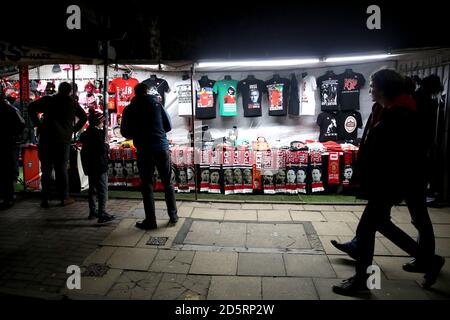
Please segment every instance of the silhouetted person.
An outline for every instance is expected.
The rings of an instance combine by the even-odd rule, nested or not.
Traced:
[[[84,173],[89,177],[89,208],[90,210],[88,218],[91,219],[97,218],[99,224],[113,220],[115,217],[107,213],[106,208],[108,197],[108,172],[109,146],[105,140],[105,130],[103,129],[104,115],[100,112],[90,109],[88,118],[89,122],[89,126],[87,130],[81,134],[80,139],[82,146],[81,156]],[[98,212],[97,210],[96,201],[98,198]]]
[[[29,109],[30,116],[38,130],[39,140],[39,158],[41,163],[42,179],[42,198],[41,207],[45,208],[49,207],[49,198],[51,177],[54,168],[57,187],[58,196],[62,206],[74,203],[74,199],[68,197],[68,174],[67,169],[71,142],[73,134],[81,129],[87,121],[87,117],[81,106],[69,95],[73,92],[70,84],[66,82],[62,82],[58,88],[58,94],[51,96],[46,96],[30,104]],[[38,116],[39,112],[43,114],[42,121]],[[74,121],[78,118],[77,122]]]
[[[356,262],[356,274],[352,277],[333,287],[333,291],[338,294],[351,295],[363,290],[367,290],[366,281],[368,277],[367,269],[372,263],[374,249],[375,233],[379,231],[384,234],[389,234],[392,241],[402,249],[414,257],[418,257],[420,250],[419,245],[404,232],[393,224],[390,218],[390,212],[393,205],[398,203],[409,195],[417,180],[411,173],[420,164],[421,158],[415,155],[415,145],[420,139],[420,135],[417,129],[418,121],[416,106],[414,99],[409,95],[405,94],[405,79],[393,70],[382,70],[372,75],[371,90],[372,99],[382,108],[378,121],[366,134],[365,138],[361,143],[359,155],[358,173],[362,194],[368,199],[368,203],[359,222],[356,233],[357,250],[352,252]],[[434,257],[427,262],[427,273],[425,277],[424,286],[433,285],[445,261]],[[397,180],[387,183],[378,177],[383,176],[396,176]],[[391,161],[385,161],[387,155]]]
[[[161,179],[164,189],[167,208],[171,223],[176,223],[178,220],[175,195],[174,189],[171,180],[171,162],[169,144],[165,133],[171,131],[171,125],[169,117],[160,102],[153,96],[149,95],[149,89],[146,85],[141,83],[134,88],[135,96],[132,101],[124,110],[121,125],[121,133],[125,138],[132,139],[137,150],[137,156],[138,168],[141,181],[141,190],[143,199],[145,214],[145,220],[141,222],[136,222],[136,227],[143,229],[157,229],[155,210],[153,188],[153,174],[156,166]]]
[[[16,179],[17,145],[16,143],[18,136],[22,134],[25,127],[25,121],[19,113],[17,109],[10,105],[7,101],[3,99],[3,91],[0,86],[0,136],[2,140],[2,154],[0,157],[0,199],[2,200],[0,203],[0,210],[4,210],[10,208],[14,203],[14,186]]]
[[[418,231],[418,248],[413,245],[403,247],[406,252],[415,258],[411,261],[403,265],[403,269],[408,272],[418,272],[425,273],[425,280],[423,284],[427,288],[434,283],[439,272],[439,266],[444,262],[443,258],[435,255],[435,238],[433,228],[426,205],[426,189],[425,172],[415,170],[416,174],[415,179],[411,179],[410,183],[407,187],[405,192],[404,199],[411,215],[411,221]],[[433,80],[431,87],[435,89],[420,90],[414,94],[415,84],[411,79],[406,78],[404,92],[408,95],[423,95],[416,101],[417,109],[417,116],[421,124],[420,128],[424,127],[427,130],[434,130],[432,117],[427,117],[426,113],[433,113],[431,104],[432,102],[431,96],[438,93],[442,87],[438,78],[434,76],[430,76]],[[416,156],[420,163],[425,163],[426,155],[431,145],[430,132],[419,130],[417,126],[416,129],[420,135],[417,139]],[[330,241],[334,246],[340,250],[349,254],[352,258],[357,259],[359,253],[358,242],[358,238],[354,237],[351,241],[341,244],[334,240]],[[380,120],[384,108],[380,104],[375,103],[365,129],[362,140],[364,143],[368,133]],[[378,231],[398,246],[402,247],[402,242],[397,242],[396,230],[392,228],[383,228]],[[428,95],[424,93],[428,91]]]

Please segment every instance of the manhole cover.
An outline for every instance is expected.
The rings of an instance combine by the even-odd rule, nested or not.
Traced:
[[[167,242],[168,238],[169,237],[150,237],[146,244],[148,245],[163,246]]]
[[[107,265],[101,264],[91,264],[89,265],[88,265],[82,275],[86,277],[102,277],[108,272],[109,268]]]

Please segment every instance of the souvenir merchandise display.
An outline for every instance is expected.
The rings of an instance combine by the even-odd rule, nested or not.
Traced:
[[[269,103],[269,116],[283,116],[287,115],[287,111],[289,96],[290,85],[291,81],[285,78],[281,78],[279,74],[275,74],[272,79],[265,82],[267,90],[268,97]]]
[[[152,75],[147,79],[142,82],[148,86],[150,95],[157,97],[158,100],[164,107],[165,103],[165,94],[170,92],[170,89],[168,84],[166,80],[158,78],[156,75]]]
[[[247,78],[239,82],[237,90],[242,96],[242,100],[244,112],[244,117],[262,117],[262,96],[266,91],[266,87],[264,81],[256,79],[253,75],[249,75]]]
[[[224,80],[220,80],[215,83],[213,89],[214,94],[216,94],[219,105],[219,110],[220,116],[237,116],[238,81],[231,79],[231,76],[225,76]]]

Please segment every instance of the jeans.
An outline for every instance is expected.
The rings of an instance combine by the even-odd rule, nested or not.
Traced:
[[[17,160],[16,156],[17,148],[15,147],[7,147],[2,150],[2,155],[0,158],[0,198],[5,201],[14,201],[14,187],[16,179],[16,166]]]
[[[153,187],[154,171],[156,166],[164,188],[166,204],[169,216],[171,217],[177,214],[175,192],[171,180],[171,166],[170,151],[153,151],[142,148],[137,150],[137,162],[141,183],[141,191],[143,199],[146,222],[152,224],[156,224],[155,208],[154,199]]]
[[[41,177],[42,189],[42,200],[49,200],[51,183],[52,172],[54,168],[58,195],[61,201],[67,198],[69,192],[68,179],[68,164],[70,148],[70,144],[57,144],[41,143],[38,148],[39,158],[41,163],[42,179]]]
[[[106,205],[108,198],[108,175],[106,171],[105,173],[91,174],[88,176],[89,182],[89,190],[88,194],[89,198],[89,208],[91,214],[96,214],[97,211],[96,204],[98,198],[98,215],[100,216],[106,213]]]
[[[380,199],[375,200],[369,200],[369,201],[362,215],[356,231],[357,246],[359,255],[356,265],[356,273],[361,276],[366,275],[367,268],[372,264],[375,242],[375,235],[377,231],[385,235],[389,235],[389,239],[403,250],[412,256],[417,256],[419,249],[417,242],[412,239],[409,235],[395,225],[391,220],[390,212],[393,204]]]

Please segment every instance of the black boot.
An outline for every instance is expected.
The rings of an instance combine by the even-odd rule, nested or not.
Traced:
[[[424,280],[421,285],[425,288],[430,288],[436,282],[440,272],[445,263],[445,259],[441,256],[435,255],[433,260],[428,268],[427,272],[425,273]]]
[[[368,292],[369,290],[367,286],[367,281],[368,277],[366,276],[362,276],[354,275],[354,276],[348,279],[344,280],[339,284],[332,287],[332,291],[335,293],[340,295],[351,296],[359,294],[359,293]]]
[[[335,240],[332,240],[330,241],[333,246],[339,250],[349,255],[352,259],[357,260],[358,256],[356,247],[354,243],[352,242],[340,243]]]
[[[136,227],[143,230],[152,230],[157,229],[157,226],[156,221],[152,223],[151,223],[146,219],[140,222],[136,222]]]

